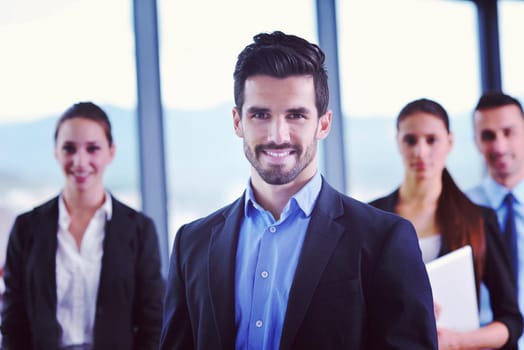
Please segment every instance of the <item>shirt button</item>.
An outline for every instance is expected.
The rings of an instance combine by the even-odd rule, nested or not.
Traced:
[[[257,328],[261,328],[263,324],[264,323],[260,320],[257,320],[255,323],[255,324]]]
[[[272,233],[276,232],[277,229],[275,228],[277,227],[271,226],[269,229],[270,232]]]
[[[261,273],[261,277],[265,279],[266,278],[270,275],[269,274],[267,271],[262,271]]]

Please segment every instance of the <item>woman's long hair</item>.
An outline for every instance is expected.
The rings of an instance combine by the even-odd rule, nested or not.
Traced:
[[[436,216],[437,223],[441,233],[444,244],[452,251],[469,244],[472,248],[477,294],[478,297],[484,270],[486,249],[483,214],[481,208],[473,203],[459,188],[454,181],[445,167],[442,174],[442,191],[439,197],[438,202]],[[413,114],[418,112],[422,112],[430,114],[443,122],[448,133],[450,132],[450,124],[448,115],[444,108],[438,103],[432,100],[422,98],[408,103],[400,112],[397,118],[397,131],[400,122],[404,119]]]
[[[447,169],[444,169],[442,176],[442,191],[439,197],[436,216],[443,240],[447,245],[451,251],[455,250],[468,244],[472,246],[477,294],[477,298],[479,294],[480,282],[482,282],[485,263],[486,248],[483,215],[480,207],[474,204],[458,187],[452,178]]]

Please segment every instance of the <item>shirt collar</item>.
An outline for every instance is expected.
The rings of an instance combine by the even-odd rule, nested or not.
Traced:
[[[65,204],[63,197],[63,193],[59,195],[58,204],[59,208],[59,226],[64,228],[68,228],[70,223],[70,217]],[[112,203],[110,194],[106,190],[105,195],[104,202],[100,208],[95,212],[95,215],[105,215],[106,220],[110,220],[112,216]]]
[[[522,181],[516,186],[511,190],[501,185],[491,178],[491,176],[486,176],[483,182],[483,186],[485,189],[490,206],[497,209],[504,205],[504,199],[508,192],[511,192],[514,196],[517,203],[522,203],[524,200],[524,181]]]
[[[520,181],[511,191],[515,197],[516,203],[524,203],[524,181]]]
[[[313,210],[317,198],[320,192],[322,183],[322,178],[318,170],[315,175],[295,194],[290,199],[284,208],[288,208],[290,203],[293,201],[296,203],[306,216],[310,216]],[[244,212],[247,214],[251,205],[258,210],[263,210],[261,206],[256,202],[253,189],[251,184],[251,180],[249,180],[246,192],[244,208]]]

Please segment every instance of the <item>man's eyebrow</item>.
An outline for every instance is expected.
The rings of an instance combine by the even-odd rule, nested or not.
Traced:
[[[286,111],[287,113],[300,114],[309,114],[310,112],[311,111],[307,108],[303,107],[298,107],[294,108],[291,108]]]
[[[252,106],[247,109],[248,114],[249,113],[266,113],[270,111],[270,109],[268,108],[253,106]]]
[[[309,108],[303,107],[293,107],[295,108],[290,108],[286,110],[286,113],[297,114],[309,114],[310,112]],[[271,111],[271,109],[266,107],[265,107],[252,106],[247,109],[247,113],[267,113]]]

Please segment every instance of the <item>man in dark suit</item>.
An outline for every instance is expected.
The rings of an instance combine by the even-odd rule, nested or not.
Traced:
[[[234,76],[235,106],[233,110],[234,131],[243,139],[245,155],[251,164],[251,178],[243,196],[230,205],[208,216],[180,228],[175,238],[166,293],[160,349],[437,349],[437,342],[431,290],[413,227],[408,221],[375,209],[337,192],[326,183],[317,170],[317,142],[328,136],[332,116],[327,107],[329,97],[323,53],[318,46],[298,37],[275,32],[255,36],[254,41],[239,54]]]

